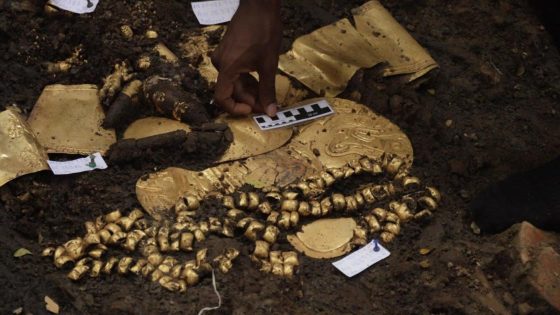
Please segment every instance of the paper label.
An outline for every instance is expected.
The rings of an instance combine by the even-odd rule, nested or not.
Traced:
[[[191,2],[192,8],[200,24],[205,25],[212,25],[224,23],[230,21],[237,10],[239,6],[239,0],[213,0],[209,1]]]
[[[48,3],[61,9],[75,13],[81,14],[94,12],[100,0],[50,0]]]
[[[375,251],[375,241],[373,241],[368,244],[362,248],[348,255],[344,258],[340,260],[332,263],[333,265],[348,277],[352,277],[358,274],[371,266],[384,259],[390,256],[390,252],[381,245],[379,243],[377,246],[379,250]]]
[[[61,162],[48,160],[47,162],[55,175],[63,175],[79,173],[91,171],[97,169],[106,169],[107,165],[100,153],[96,153],[87,157],[69,161],[65,161]]]
[[[253,118],[261,130],[268,130],[290,126],[329,115],[334,114],[335,112],[329,103],[325,100],[320,100],[294,108],[279,111],[276,116],[272,117],[265,115],[255,115]]]

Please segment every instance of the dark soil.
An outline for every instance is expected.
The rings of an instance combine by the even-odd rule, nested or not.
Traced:
[[[239,257],[231,273],[216,277],[224,302],[219,314],[491,314],[490,306],[480,299],[481,274],[485,273],[499,300],[515,314],[519,304],[527,302],[544,314],[551,312],[526,287],[501,277],[493,256],[507,246],[492,236],[474,235],[470,228],[469,201],[482,189],[512,173],[530,169],[553,159],[560,154],[560,55],[551,36],[528,1],[439,0],[384,0],[384,4],[423,46],[428,49],[441,67],[428,82],[416,88],[402,86],[375,76],[375,69],[358,73],[343,96],[356,98],[399,125],[410,136],[415,152],[414,172],[425,181],[440,188],[445,196],[444,203],[428,226],[409,225],[390,247],[391,257],[352,279],[347,279],[329,263],[302,258],[302,266],[294,280],[282,280],[259,272],[244,254]],[[61,314],[192,314],[217,303],[209,278],[183,295],[171,293],[139,277],[108,276],[73,283],[47,259],[40,257],[41,249],[50,244],[58,244],[83,233],[83,222],[116,208],[129,209],[138,205],[135,194],[135,183],[141,176],[170,165],[199,168],[209,165],[212,159],[192,157],[179,161],[171,155],[115,165],[104,171],[58,177],[46,172],[24,176],[0,188],[0,282],[3,286],[0,308],[2,315],[21,307],[28,314],[46,314],[43,299],[47,294],[61,305]],[[155,42],[142,37],[147,28],[157,30],[163,43],[176,52],[183,38],[199,29],[187,0],[101,1],[95,13],[82,16],[63,14],[47,17],[40,8],[7,9],[13,1],[0,0],[0,109],[16,103],[27,115],[46,84],[94,83],[100,85],[115,63],[125,61],[134,64],[141,54],[150,52]],[[284,50],[297,37],[344,16],[363,1],[285,1]],[[189,66],[189,60],[181,60],[180,72],[186,89],[206,105],[212,96]],[[80,43],[86,63],[64,74],[47,74],[43,62],[65,60]],[[178,70],[157,65],[140,74],[139,80],[154,75],[176,75]],[[237,246],[246,255],[250,249],[247,244],[232,240],[213,239],[211,247]],[[130,41],[124,40],[119,30],[122,24],[130,25],[136,34]],[[16,259],[12,253],[20,247],[28,248],[34,255]],[[421,256],[418,251],[426,246],[433,249],[429,256]],[[431,263],[424,269],[418,264],[427,258]]]

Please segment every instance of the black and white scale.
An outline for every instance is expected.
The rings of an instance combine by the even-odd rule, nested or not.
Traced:
[[[270,117],[267,115],[255,115],[253,118],[261,130],[270,130],[289,126],[326,116],[336,113],[331,106],[325,99],[321,99],[293,108],[282,110],[277,112],[276,116]]]

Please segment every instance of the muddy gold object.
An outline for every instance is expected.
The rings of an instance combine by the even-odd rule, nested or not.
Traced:
[[[97,88],[93,85],[75,85],[71,86],[59,85],[50,85],[45,88],[34,107],[29,117],[28,122],[38,140],[48,153],[85,154],[91,154],[97,152],[104,154],[116,140],[115,130],[107,130],[100,127],[105,117],[98,97]]]
[[[129,80],[134,76],[130,73],[130,69],[125,62],[119,64],[115,64],[113,73],[109,74],[105,79],[104,77],[104,83],[102,87],[99,91],[99,98],[102,102],[107,98],[111,99],[121,90],[123,83]]]
[[[20,176],[27,174],[49,169],[46,161],[48,158],[43,148],[39,143],[28,124],[15,108],[10,108],[0,113],[0,187],[8,182]]]
[[[165,60],[171,63],[177,63],[179,59],[178,58],[167,46],[162,43],[158,43],[154,48],[154,52],[155,51]]]
[[[345,89],[348,82],[359,68],[369,68],[384,62],[389,63],[383,74],[385,76],[401,74],[407,74],[406,80],[411,81],[420,77],[438,66],[430,56],[405,30],[378,1],[371,1],[353,11],[356,27],[347,19],[343,19],[296,39],[290,51],[280,57],[279,69],[303,83],[317,94],[328,96],[336,96]]]
[[[325,168],[338,168],[364,154],[371,158],[377,158],[386,153],[395,154],[409,163],[412,163],[413,153],[411,142],[405,134],[395,125],[385,118],[376,114],[364,106],[348,100],[334,98],[328,100],[338,114],[319,119],[313,123],[301,127],[300,132],[291,142],[297,141],[320,153],[317,158]]]
[[[146,117],[138,120],[134,122],[128,127],[124,133],[123,137],[126,139],[140,139],[148,137],[167,133],[178,130],[184,130],[189,133],[191,130],[189,126],[179,121],[165,118],[157,117]]]
[[[131,40],[134,35],[134,33],[132,29],[129,25],[123,25],[120,27],[120,31],[123,36],[126,40]]]
[[[229,117],[223,117],[218,121],[227,123],[233,135],[233,141],[229,147],[219,160],[221,162],[231,161],[251,157],[272,151],[280,147],[289,141],[292,135],[292,130],[288,128],[277,129],[273,131],[263,131],[256,125],[251,117],[236,118],[227,116]]]
[[[64,60],[56,62],[46,62],[44,65],[48,73],[54,74],[59,73],[65,73],[69,71],[73,66],[82,64],[82,60],[80,60],[80,56],[82,51],[82,46],[78,46],[74,51],[71,56]]]
[[[108,112],[103,124],[103,127],[107,129],[119,127],[119,125],[123,123],[126,118],[136,111],[135,106],[138,102],[138,95],[141,90],[142,84],[141,80],[134,80],[129,82],[118,95],[115,100],[111,105]]]
[[[158,33],[156,31],[152,30],[147,30],[145,33],[145,37],[149,39],[154,39],[158,38]]]
[[[144,81],[143,88],[144,95],[153,105],[158,112],[180,121],[195,124],[201,124],[209,122],[208,113],[196,96],[183,90],[176,82],[168,78],[157,76],[151,76]]]

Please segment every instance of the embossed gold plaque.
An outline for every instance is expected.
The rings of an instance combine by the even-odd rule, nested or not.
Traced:
[[[97,87],[93,85],[50,85],[45,88],[34,107],[28,120],[29,125],[35,134],[40,144],[45,148],[48,153],[87,154],[98,152],[105,154],[109,148],[116,140],[115,130],[105,130],[101,126],[105,116],[99,100]]]
[[[128,127],[124,133],[123,137],[126,139],[139,139],[171,132],[178,130],[185,130],[187,133],[191,131],[190,127],[186,124],[175,120],[165,118],[157,117],[146,117],[138,120],[134,122]]]
[[[302,232],[299,232],[294,235],[289,235],[288,240],[297,250],[312,258],[332,258],[340,256],[351,250],[350,242],[354,235],[354,230],[357,226],[356,221],[352,218],[339,218],[337,219],[320,219],[302,227]]]
[[[308,147],[310,151],[315,151],[319,153],[317,158],[325,168],[340,167],[352,160],[364,155],[371,157],[379,157],[384,153],[392,153],[398,155],[409,163],[413,161],[413,150],[409,139],[399,128],[387,119],[375,113],[367,107],[348,100],[333,98],[328,99],[335,110],[336,114],[319,119],[301,127],[299,134],[295,136],[292,142],[298,142]]]
[[[48,156],[36,139],[25,120],[16,110],[10,108],[0,113],[0,186],[2,186],[11,180],[23,175],[49,169],[47,162]]]

